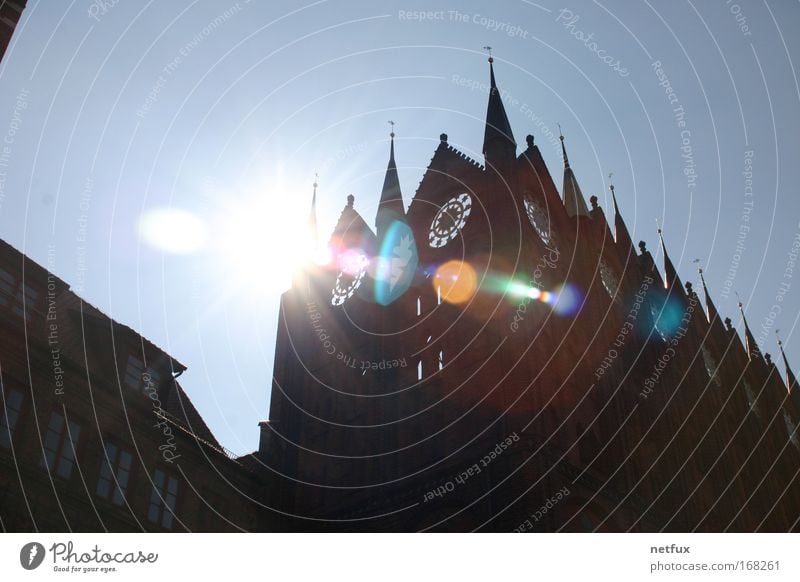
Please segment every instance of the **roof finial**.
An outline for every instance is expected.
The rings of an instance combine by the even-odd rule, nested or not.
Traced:
[[[316,213],[316,205],[318,182],[318,173],[315,173],[315,176],[313,184],[313,190],[311,207],[308,220],[308,227],[315,246],[318,242],[318,233]]]
[[[389,120],[388,123],[389,123],[391,127],[390,138],[392,138],[392,140],[395,136],[394,130],[395,122],[391,120]]]
[[[491,53],[492,49],[492,47],[490,46],[484,46],[483,49],[484,50],[488,52],[488,61],[490,64],[493,63],[493,58]]]
[[[777,328],[775,332],[778,337],[778,344],[779,348],[784,364],[786,371],[787,380],[786,381],[787,387],[792,394],[796,393],[797,380],[789,364],[788,359],[784,350],[782,341],[780,340],[779,331]]]
[[[566,169],[570,168],[569,162],[567,154],[565,147],[565,140],[560,123],[556,122],[559,129],[559,138],[561,142],[563,158],[563,161]]]
[[[618,206],[615,195],[615,189],[612,178],[613,178],[613,172],[608,173],[609,187],[612,197],[612,201],[614,205],[615,215],[615,223],[620,214]]]

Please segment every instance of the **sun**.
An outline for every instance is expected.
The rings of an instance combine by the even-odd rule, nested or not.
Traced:
[[[247,292],[283,292],[291,286],[293,276],[310,261],[316,259],[320,252],[308,227],[308,200],[278,191],[244,198],[225,204],[216,220],[217,226],[211,236],[211,243],[217,256],[218,274],[227,286]]]

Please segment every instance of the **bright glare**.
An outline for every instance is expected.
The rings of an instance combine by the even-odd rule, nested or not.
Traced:
[[[316,248],[307,225],[309,200],[274,192],[235,201],[236,205],[230,204],[221,212],[215,242],[221,264],[220,273],[230,287],[248,292],[268,291],[281,292],[291,287],[292,277],[310,261],[326,265],[331,259],[330,252],[323,248]]]
[[[188,254],[198,251],[205,243],[207,239],[207,231],[204,222],[193,214],[183,210],[172,208],[157,208],[146,212],[141,216],[138,226],[140,236],[148,245],[165,252],[176,254]]]

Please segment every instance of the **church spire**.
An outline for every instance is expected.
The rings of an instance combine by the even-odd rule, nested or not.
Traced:
[[[664,258],[664,278],[665,288],[669,289],[675,284],[677,289],[682,289],[677,272],[669,256],[664,242],[661,228],[659,226],[658,230],[662,251]]]
[[[490,158],[499,156],[514,157],[516,153],[516,145],[511,128],[495,78],[493,67],[494,60],[491,54],[491,47],[484,47],[489,53],[488,61],[490,65],[490,89],[487,109],[483,149],[483,153],[486,158]]]
[[[795,376],[791,369],[787,358],[784,350],[782,341],[779,339],[777,341],[785,367],[786,371],[787,383],[787,387],[791,393],[793,389],[797,387],[797,381]],[[776,329],[776,336],[778,332]]]
[[[390,135],[390,154],[382,191],[375,219],[375,225],[378,232],[378,237],[393,221],[405,218],[405,208],[400,187],[399,179],[394,154],[394,121],[389,121],[392,128]]]
[[[633,243],[626,225],[618,207],[618,206],[615,194],[615,188],[611,179],[613,174],[609,174],[609,188],[611,192],[614,209],[615,242],[617,243],[618,248],[624,249],[626,253],[634,248]]]
[[[761,359],[761,352],[749,328],[743,309],[743,304],[739,300],[738,304],[743,320],[745,332],[746,348],[749,360]]]
[[[560,138],[564,163],[564,171],[563,194],[564,202],[567,212],[570,217],[579,216],[590,217],[589,212],[580,188],[573,172],[570,166],[565,146],[563,133],[562,135],[560,131]]]
[[[315,174],[315,179],[313,185],[313,190],[311,206],[308,222],[308,230],[315,249],[318,242],[318,232],[316,212],[316,203],[318,183],[318,174]]]
[[[702,284],[705,297],[705,301],[707,314],[707,319],[709,323],[712,323],[719,315],[717,310],[710,295],[705,282],[702,268],[698,268]]]

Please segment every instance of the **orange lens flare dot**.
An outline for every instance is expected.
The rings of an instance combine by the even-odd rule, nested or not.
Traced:
[[[439,288],[442,300],[450,303],[459,304],[469,301],[474,295],[477,289],[477,276],[473,267],[463,261],[453,260],[445,263],[437,268],[436,272],[433,278],[434,291]]]

